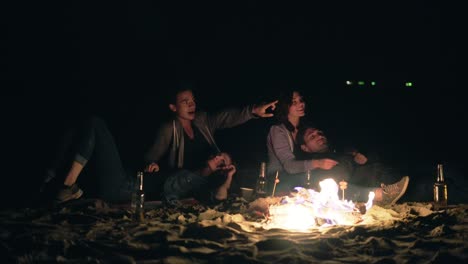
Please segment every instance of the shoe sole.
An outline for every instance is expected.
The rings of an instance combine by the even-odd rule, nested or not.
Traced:
[[[405,193],[407,189],[409,182],[409,177],[407,176],[404,177],[408,179],[406,180],[401,192],[400,193],[390,204],[391,205],[395,204]]]
[[[62,203],[75,199],[79,199],[83,194],[83,192],[80,188],[78,191],[70,196],[65,200],[57,200],[58,203]]]

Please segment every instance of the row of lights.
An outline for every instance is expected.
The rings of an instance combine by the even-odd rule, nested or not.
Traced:
[[[358,86],[363,86],[365,85],[365,81],[358,81],[356,82]],[[411,82],[405,82],[405,86],[408,87],[412,87],[413,85],[413,83]],[[349,81],[346,81],[346,85],[350,86],[354,84],[354,83],[355,82],[347,80]],[[375,81],[371,81],[370,84],[371,86],[375,86],[376,84],[376,82]]]

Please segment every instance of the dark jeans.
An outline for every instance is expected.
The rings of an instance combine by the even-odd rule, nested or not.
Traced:
[[[172,172],[167,178],[164,184],[163,196],[166,201],[178,200],[188,198],[194,198],[202,202],[210,204],[218,202],[215,197],[215,191],[226,181],[226,175],[219,173],[215,173],[205,177],[185,169],[179,169]]]
[[[199,175],[188,170],[181,169],[173,172],[166,180],[164,184],[164,188],[163,192],[165,199],[169,201],[182,199],[192,197],[203,189],[204,186],[207,186],[207,182],[206,178]]]
[[[348,182],[347,189],[345,189],[344,194],[346,200],[350,200],[354,202],[367,202],[369,198],[369,194],[370,192],[374,192],[378,188],[376,187],[365,187],[356,185],[349,183]],[[341,190],[339,190],[339,196],[341,199],[342,195],[342,194]]]
[[[63,180],[71,167],[71,164],[75,161],[85,166],[77,179],[78,185],[82,188],[86,195],[93,196],[112,202],[118,202],[129,201],[133,182],[133,177],[127,177],[127,173],[124,169],[113,137],[104,121],[96,117],[92,117],[80,122],[70,129],[66,134],[61,142],[56,156],[49,171],[49,174],[55,174],[61,180]]]
[[[388,184],[392,184],[398,181],[401,177],[401,173],[394,168],[387,166],[380,162],[376,161],[377,162],[370,162],[364,165],[356,165],[353,172],[351,177],[350,182],[361,186],[365,186],[369,187],[374,186],[380,186],[381,183]]]

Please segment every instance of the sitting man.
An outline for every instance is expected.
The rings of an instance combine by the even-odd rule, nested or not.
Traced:
[[[135,179],[129,175],[129,169],[124,169],[114,138],[105,122],[101,118],[93,116],[76,123],[63,138],[60,148],[48,171],[48,175],[44,182],[43,191],[53,191],[47,197],[54,196],[55,202],[61,203],[80,198],[85,193],[78,185],[79,180],[86,191],[88,198],[96,198],[112,203],[126,203],[130,201]],[[236,171],[236,167],[232,163],[231,157],[226,153],[220,153],[207,159],[205,165],[200,169],[187,170],[183,169],[176,169],[168,173],[168,178],[164,181],[158,177],[146,177],[144,189],[146,194],[153,198],[159,198],[160,185],[164,186],[164,195],[167,200],[181,199],[193,197],[203,202],[213,202],[226,199],[231,186],[232,178]],[[136,175],[134,171],[130,175]]]
[[[323,170],[319,169],[311,171],[312,179],[312,186],[317,187],[319,182],[327,178],[333,178],[337,183],[341,181],[349,182],[346,192],[347,196],[346,198],[355,201],[361,202],[367,200],[369,192],[373,191],[375,194],[374,202],[379,205],[388,205],[396,203],[403,195],[406,191],[409,181],[409,177],[405,176],[395,183],[389,185],[383,184],[379,187],[372,187],[372,182],[376,180],[366,175],[375,177],[379,169],[368,161],[367,157],[357,151],[353,151],[349,153],[336,153],[331,151],[328,142],[327,138],[321,130],[311,127],[305,127],[297,134],[297,140],[303,153],[299,154],[297,158],[304,159],[312,159],[329,158],[338,161],[338,164],[330,170]]]

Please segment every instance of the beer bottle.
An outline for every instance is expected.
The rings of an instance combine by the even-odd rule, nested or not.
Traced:
[[[257,179],[255,193],[257,197],[266,197],[267,195],[267,188],[266,169],[266,164],[265,162],[261,162],[260,170],[259,175]]]
[[[311,177],[310,170],[307,170],[305,180],[304,185],[303,187],[307,189],[311,189],[312,188],[311,183]]]
[[[135,187],[132,194],[131,208],[135,220],[140,221],[144,220],[144,210],[145,194],[143,188],[143,172],[139,171],[138,173],[137,171],[137,180],[135,184]]]
[[[448,194],[447,189],[447,185],[445,181],[443,169],[443,164],[438,164],[437,167],[437,178],[435,183],[434,184],[434,205],[435,209],[444,208],[447,206]]]

